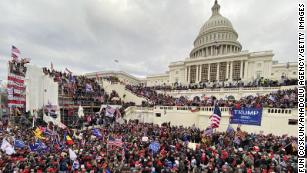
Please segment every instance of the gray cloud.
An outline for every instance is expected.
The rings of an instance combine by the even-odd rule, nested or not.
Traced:
[[[101,70],[122,70],[140,76],[166,72],[169,62],[181,60],[188,56],[200,28],[211,15],[211,8],[214,1],[192,0],[162,0],[158,1],[130,0],[74,0],[58,1],[36,0],[1,0],[0,5],[0,13],[2,17],[0,21],[0,79],[6,79],[6,63],[9,58],[11,45],[16,45],[22,52],[22,56],[32,58],[32,63],[41,66],[49,66],[52,61],[56,69],[62,70],[67,67],[77,74]],[[262,0],[228,0],[220,0],[222,15],[230,19],[239,35],[239,40],[245,50],[254,51],[273,50],[275,54],[274,59],[285,62],[290,61],[296,61],[296,2],[289,0],[272,0],[268,1]],[[120,63],[115,65],[114,59],[118,59]]]

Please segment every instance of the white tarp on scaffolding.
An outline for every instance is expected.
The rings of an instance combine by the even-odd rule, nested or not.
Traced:
[[[27,64],[27,69],[25,81],[26,83],[26,111],[29,111],[33,112],[33,110],[37,110],[43,108],[44,105],[46,105],[50,104],[59,108],[58,99],[58,83],[54,82],[53,78],[49,77],[49,76],[44,74],[42,68],[38,67],[34,65]],[[57,115],[57,120],[60,120],[60,117],[59,110],[56,111]]]

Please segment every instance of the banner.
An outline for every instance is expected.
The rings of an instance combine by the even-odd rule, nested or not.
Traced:
[[[261,109],[253,108],[242,108],[240,109],[233,109],[232,112],[232,116],[230,119],[230,124],[239,124],[254,125],[261,126],[262,114],[262,107]]]
[[[8,73],[8,86],[7,90],[8,94],[8,107],[17,107],[24,108],[26,101],[25,90],[25,86],[24,81],[25,83],[25,77],[23,76],[11,73]]]

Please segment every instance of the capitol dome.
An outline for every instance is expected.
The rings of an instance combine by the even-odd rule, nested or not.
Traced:
[[[237,41],[238,37],[237,33],[234,29],[231,22],[226,18],[220,14],[219,9],[220,11],[220,6],[216,0],[212,8],[212,15],[206,23],[202,26],[198,35],[194,42],[194,47],[190,54],[191,59],[192,58],[212,56],[215,56],[223,54],[233,53],[240,52],[242,48],[241,44]]]

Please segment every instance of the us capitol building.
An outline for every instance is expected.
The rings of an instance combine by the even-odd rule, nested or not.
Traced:
[[[85,74],[89,77],[95,78],[96,74],[100,76],[116,76],[122,81],[126,83],[135,84],[144,83],[148,86],[161,85],[173,85],[174,83],[185,85],[191,84],[221,82],[231,82],[240,81],[246,83],[262,78],[276,80],[281,80],[286,78],[291,79],[297,79],[297,62],[279,63],[273,60],[274,53],[271,50],[267,51],[256,52],[242,51],[242,46],[238,40],[238,34],[233,27],[231,22],[225,17],[220,14],[220,6],[216,0],[212,8],[212,14],[208,21],[202,26],[194,42],[194,47],[190,53],[190,56],[184,60],[170,63],[167,73],[147,76],[145,79],[140,79],[133,76],[122,71],[103,71]]]
[[[228,82],[238,81],[249,82],[262,77],[270,79],[279,80],[283,77],[292,78],[297,78],[297,63],[288,63],[280,64],[276,61],[272,61],[274,55],[272,51],[251,52],[246,51],[242,51],[242,46],[238,40],[238,34],[233,27],[231,22],[225,17],[220,14],[220,6],[216,0],[212,8],[212,15],[209,19],[201,28],[197,37],[194,42],[194,47],[190,53],[190,57],[182,61],[172,62],[169,66],[169,70],[165,74],[153,75],[146,77],[147,86],[179,83],[184,85],[203,82],[217,82],[230,81]]]

